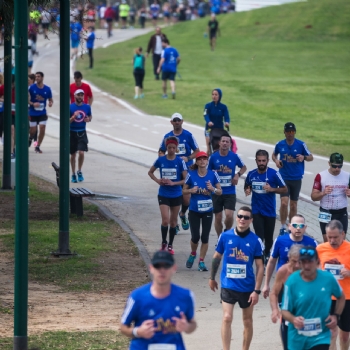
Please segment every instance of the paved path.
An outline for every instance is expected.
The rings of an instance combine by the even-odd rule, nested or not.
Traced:
[[[126,108],[116,100],[95,88],[95,101],[93,105],[93,122],[88,130],[90,150],[86,156],[86,161],[84,166],[85,186],[98,193],[105,193],[122,196],[118,199],[101,200],[100,203],[107,207],[111,212],[126,223],[141,240],[150,254],[160,247],[160,216],[156,197],[158,186],[146,176],[148,169],[156,158],[156,151],[163,134],[170,130],[170,121],[162,117],[148,116],[139,111]],[[196,308],[199,328],[192,336],[185,336],[188,349],[222,349],[220,335],[221,310],[218,293],[214,294],[208,287],[208,273],[185,269],[184,265],[190,250],[189,243],[189,231],[181,231],[175,240],[174,248],[178,265],[178,272],[175,277],[175,282],[190,288],[195,292],[197,303]],[[50,111],[52,115],[48,122],[47,133],[42,146],[43,154],[35,154],[33,148],[30,149],[30,171],[52,182],[56,179],[50,163],[59,161],[59,141],[58,54],[58,40],[50,37],[50,43],[39,39],[40,56],[35,63],[35,70],[42,70],[45,74],[45,83],[53,88],[55,103]],[[272,350],[281,348],[278,332],[278,325],[273,325],[270,321],[270,310],[268,301],[261,298],[259,304],[255,307],[254,320],[255,331],[251,349],[258,350],[265,348]],[[321,241],[317,220],[318,207],[305,201],[299,201],[299,211],[305,215],[309,226],[308,233]],[[239,152],[250,170],[255,166],[252,158],[256,149],[263,147],[271,151],[273,146],[238,138]],[[303,191],[306,197],[309,194],[313,178],[317,172],[324,169],[328,163],[321,157],[316,159],[313,163],[307,164],[307,171],[311,173],[305,176]],[[232,348],[241,348],[242,330],[241,311],[237,311],[234,316]],[[124,40],[140,33],[142,30],[126,31],[118,30],[113,39],[104,39],[97,42],[98,47],[117,38]],[[207,261],[209,267],[216,240],[216,232],[212,228]],[[185,125],[194,134],[202,147],[203,136],[202,127]],[[237,187],[239,204],[249,203],[243,192],[243,180],[241,179]],[[97,31],[97,36],[102,36],[101,32]],[[346,165],[348,171],[350,166]],[[2,145],[0,151],[2,155]]]

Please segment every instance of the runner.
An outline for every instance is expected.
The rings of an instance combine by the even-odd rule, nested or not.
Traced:
[[[294,272],[300,269],[299,258],[299,253],[302,245],[293,245],[288,252],[288,262],[280,268],[276,274],[274,284],[270,296],[270,305],[272,310],[271,319],[273,323],[276,323],[278,319],[281,319],[280,334],[284,350],[288,350],[288,322],[281,318],[281,313],[279,309],[279,305],[281,305],[284,285],[288,277]],[[264,292],[264,297],[266,300],[266,296]]]
[[[75,18],[73,23],[70,24],[71,38],[71,49],[72,47],[71,54],[71,59],[75,59],[76,61],[78,54],[78,48],[80,43],[81,37],[82,32],[83,28],[81,24],[78,19],[79,18]]]
[[[148,173],[152,180],[159,184],[158,201],[162,219],[161,227],[162,241],[161,250],[167,250],[172,254],[174,254],[173,245],[174,238],[176,234],[177,216],[179,212],[182,201],[182,186],[187,175],[187,168],[183,160],[176,156],[176,153],[179,143],[178,139],[173,136],[167,138],[165,142],[166,145],[167,155],[159,157],[151,167]],[[159,179],[153,174],[158,167],[159,169],[161,178]],[[169,231],[169,242],[167,241],[168,229]]]
[[[38,127],[37,125],[35,134],[32,139],[29,132],[29,148],[31,145],[33,140],[33,147],[35,148],[37,146],[38,134]],[[28,77],[28,89],[31,85],[35,84],[35,74],[29,74]]]
[[[216,21],[216,16],[213,12],[211,15],[211,19],[208,23],[208,32],[211,50],[213,51],[215,50],[217,33],[221,36],[221,33],[219,28],[219,24],[217,20]]]
[[[94,30],[96,29],[92,26],[89,26],[86,40],[86,47],[88,51],[89,57],[89,69],[92,69],[93,67],[93,53],[94,47],[95,35]]]
[[[288,233],[286,229],[286,222],[288,215],[288,203],[290,198],[289,222],[292,218],[297,212],[297,202],[299,198],[299,194],[301,189],[302,180],[304,173],[305,161],[309,162],[313,160],[313,156],[309,151],[305,143],[302,141],[295,138],[296,128],[294,124],[289,122],[284,125],[284,132],[286,139],[277,142],[274,151],[272,155],[272,159],[275,163],[282,177],[288,188],[288,192],[280,195],[281,198],[280,215],[281,224],[280,235]]]
[[[204,118],[206,122],[205,129],[205,136],[207,148],[207,153],[210,154],[210,133],[211,129],[217,128],[222,129],[224,128],[224,121],[225,123],[225,127],[229,128],[230,118],[227,106],[221,102],[222,97],[222,93],[221,89],[217,88],[212,91],[212,102],[207,103],[204,108]]]
[[[126,29],[127,27],[127,21],[129,14],[130,7],[129,6],[126,1],[127,0],[122,0],[121,4],[119,6],[119,15],[121,19],[121,29]]]
[[[84,98],[84,91],[81,89],[75,91],[75,103],[70,104],[70,152],[71,156],[70,159],[72,171],[72,175],[71,182],[75,183],[84,181],[83,173],[82,172],[82,168],[84,161],[84,152],[88,152],[88,140],[86,130],[86,123],[91,122],[92,118],[91,111],[91,106],[83,102]],[[76,165],[76,153],[79,152],[78,163],[78,168],[77,175],[75,171]]]
[[[45,134],[47,120],[48,118],[46,108],[47,102],[48,100],[48,106],[52,108],[53,102],[52,93],[50,87],[49,87],[43,83],[44,78],[44,74],[41,72],[36,72],[35,76],[36,78],[36,84],[31,85],[29,88],[29,94],[30,98],[29,105],[30,137],[32,139],[37,131],[37,125],[39,125],[39,132],[37,145],[35,148],[35,152],[40,154],[43,152],[40,148],[44,138]]]
[[[152,19],[153,26],[156,27],[157,25],[157,21],[159,14],[160,10],[160,6],[157,1],[158,0],[154,0],[154,1],[150,6],[150,15]]]
[[[41,22],[44,35],[45,39],[47,36],[48,32],[51,21],[51,13],[45,9],[43,9],[43,11],[41,13]]]
[[[325,243],[327,241],[326,230],[325,231],[326,224],[332,220],[339,220],[343,226],[345,234],[347,233],[348,223],[348,214],[347,210],[348,202],[347,197],[350,197],[350,174],[342,170],[343,162],[343,155],[339,153],[331,153],[329,163],[329,168],[316,175],[311,195],[311,199],[314,201],[320,201],[320,205],[319,222],[324,241]]]
[[[254,306],[259,302],[260,288],[262,283],[264,271],[263,262],[263,244],[260,238],[251,231],[249,227],[253,220],[251,208],[244,206],[238,210],[236,219],[237,225],[236,229],[232,229],[221,234],[219,238],[217,247],[213,257],[211,275],[209,282],[210,289],[215,292],[218,287],[215,277],[220,265],[221,259],[223,258],[221,277],[221,294],[223,313],[223,318],[221,332],[223,346],[223,350],[229,350],[232,336],[231,326],[233,318],[233,312],[234,306],[237,302],[242,310],[244,330],[243,337],[243,350],[248,350],[253,336],[253,312]],[[256,279],[254,275],[253,266],[254,260],[256,267]]]
[[[112,6],[109,3],[108,6],[105,11],[104,14],[104,18],[107,24],[107,30],[108,38],[109,38],[113,35],[112,33],[113,25],[113,21],[116,16],[116,13]],[[119,14],[118,12],[118,16],[119,18]]]
[[[349,350],[350,346],[350,243],[345,240],[345,234],[343,226],[341,222],[337,220],[333,220],[326,225],[327,243],[320,244],[317,248],[320,260],[320,264],[323,270],[331,272],[340,285],[345,295],[345,306],[342,313],[341,313],[338,321],[340,348],[342,350]],[[332,340],[330,350],[337,350],[336,343],[338,333],[338,328],[335,328],[332,332]],[[335,300],[332,300],[331,314],[335,313]]]
[[[291,248],[295,245],[312,246],[317,248],[317,241],[310,237],[305,235],[307,227],[305,219],[302,215],[298,214],[293,217],[289,225],[289,229],[290,233],[287,235],[280,236],[275,240],[271,251],[271,255],[268,261],[266,269],[266,274],[263,292],[264,298],[268,297],[270,289],[269,285],[275,268],[277,271],[284,265],[288,263],[289,256],[288,253]]]
[[[134,67],[133,73],[135,80],[135,94],[134,99],[143,98],[144,98],[143,87],[143,82],[145,74],[145,57],[142,53],[142,47],[137,47],[134,51],[135,53],[133,57],[133,69]]]
[[[84,101],[82,101],[86,104],[88,104],[91,106],[93,102],[93,96],[91,88],[89,84],[82,82],[83,76],[81,72],[79,71],[75,71],[74,74],[74,80],[75,82],[70,84],[70,95],[71,103],[75,103],[75,93],[78,89],[84,91]]]
[[[121,325],[120,330],[126,336],[132,339],[130,345],[130,350],[146,349],[154,349],[185,350],[185,346],[181,334],[183,332],[187,334],[194,332],[197,326],[195,319],[195,313],[194,296],[192,292],[177,285],[171,283],[172,276],[176,273],[176,266],[173,256],[167,252],[162,251],[154,253],[149,269],[153,277],[153,281],[131,292],[121,319]]]
[[[209,162],[208,169],[215,171],[219,175],[221,188],[222,188],[222,195],[220,196],[213,194],[212,198],[213,202],[213,211],[215,215],[215,228],[218,238],[222,232],[231,229],[233,225],[235,207],[236,203],[236,186],[240,177],[246,172],[246,167],[241,158],[230,150],[231,144],[231,138],[227,136],[221,136],[219,146],[220,146],[219,151],[214,153],[210,158]],[[223,210],[225,210],[225,227],[224,229],[222,221],[223,217]],[[237,166],[241,169],[236,173],[235,170]]]
[[[184,195],[191,194],[189,217],[191,236],[190,247],[191,245],[191,253],[186,263],[186,268],[192,268],[196,255],[200,239],[202,243],[200,249],[200,257],[198,267],[198,271],[208,271],[204,261],[208,248],[209,236],[211,228],[213,216],[213,211],[212,194],[221,195],[222,191],[220,184],[220,177],[214,172],[207,169],[208,161],[208,155],[204,152],[198,152],[196,155],[196,163],[192,166],[193,170],[188,173],[183,190]],[[200,226],[202,226],[202,234],[200,234]]]
[[[170,80],[170,82],[172,93],[172,98],[175,99],[176,95],[175,76],[177,71],[177,67],[180,62],[180,57],[178,52],[175,48],[171,47],[168,39],[163,38],[162,41],[163,50],[157,71],[158,75],[162,69],[162,85],[163,93],[162,98],[168,98],[167,91],[167,80]]]
[[[268,151],[259,149],[256,153],[255,160],[258,168],[249,172],[246,178],[244,187],[246,196],[252,194],[253,227],[255,232],[265,244],[264,261],[265,265],[267,265],[272,245],[276,218],[276,193],[281,194],[287,192],[287,188],[280,174],[275,170],[271,168],[268,168],[269,158]]]
[[[199,147],[193,135],[188,131],[182,128],[183,122],[183,116],[179,113],[174,113],[172,116],[170,121],[173,126],[173,131],[171,131],[164,136],[159,150],[165,154],[166,150],[165,140],[169,137],[174,136],[179,140],[178,151],[177,155],[186,163],[187,168],[193,165],[193,161],[196,157],[196,155],[199,151]],[[180,211],[179,216],[181,220],[182,227],[185,231],[189,229],[189,223],[187,218],[186,213],[190,204],[190,194],[183,194],[182,206]]]
[[[294,272],[287,280],[285,284],[282,305],[282,317],[289,322],[288,329],[288,350],[327,350],[331,341],[331,334],[330,330],[337,327],[337,321],[344,307],[345,301],[344,295],[339,285],[330,273],[318,269],[319,260],[317,252],[314,247],[308,246],[300,249],[300,255],[301,271]],[[331,304],[331,296],[337,297],[334,313],[330,314]]]

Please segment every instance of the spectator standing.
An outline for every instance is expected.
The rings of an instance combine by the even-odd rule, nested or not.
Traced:
[[[167,26],[169,25],[170,11],[171,11],[170,6],[168,2],[165,2],[163,5],[162,9],[163,11],[163,16],[164,22]]]
[[[113,19],[115,18],[115,12],[113,8],[109,5],[108,6],[105,11],[105,17],[104,17],[107,24],[107,28],[108,38],[112,36]]]
[[[146,9],[144,5],[143,4],[138,13],[139,18],[139,22],[142,29],[146,28],[145,27],[145,25],[147,14],[147,13]]]
[[[104,29],[105,27],[105,16],[106,6],[101,1],[98,9],[99,21],[99,25],[100,29]]]
[[[79,19],[75,19],[73,23],[72,22],[70,26],[71,34],[71,43],[72,53],[71,58],[77,58],[79,44],[80,44],[81,33],[82,31],[82,26],[78,20]]]
[[[145,58],[143,54],[142,53],[142,47],[139,47],[135,49],[135,54],[133,58],[133,66],[134,70],[133,72],[135,80],[135,94],[134,99],[142,98],[144,97],[143,90],[143,82],[145,74]]]
[[[130,28],[133,29],[135,25],[135,19],[137,10],[136,9],[135,5],[131,4],[131,6],[129,12],[129,20]]]
[[[90,65],[89,64],[89,69],[92,69],[93,67],[93,53],[95,37],[94,28],[95,27],[91,26],[88,28],[88,32],[86,42],[86,47],[88,50]]]
[[[150,13],[152,20],[153,25],[156,27],[157,25],[157,21],[159,14],[160,10],[160,6],[157,1],[158,0],[154,0],[153,4],[150,5]]]
[[[91,106],[93,102],[93,96],[90,85],[86,83],[82,82],[83,76],[81,72],[80,71],[76,71],[75,73],[74,71],[74,80],[75,82],[70,85],[70,95],[71,103],[75,103],[75,91],[79,89],[83,90],[84,92],[84,103],[88,104]]]
[[[210,43],[211,50],[213,51],[215,50],[217,33],[219,33],[220,36],[221,34],[219,27],[219,24],[214,13],[211,15],[211,19],[208,23],[208,32]]]
[[[126,29],[127,27],[127,21],[129,14],[130,7],[129,6],[126,1],[127,0],[122,0],[122,4],[119,7],[119,14],[121,18],[122,23],[121,25],[121,29]]]

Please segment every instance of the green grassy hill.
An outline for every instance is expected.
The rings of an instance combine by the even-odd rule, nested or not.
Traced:
[[[185,119],[204,126],[203,115],[204,104],[210,101],[212,88],[219,87],[223,89],[223,103],[227,104],[231,115],[231,129],[234,135],[274,143],[283,137],[283,124],[288,121],[295,122],[299,131],[297,137],[307,142],[311,152],[327,155],[334,151],[341,151],[349,161],[350,152],[349,110],[350,56],[349,41],[350,37],[350,2],[346,0],[311,0],[304,2],[272,7],[246,12],[218,16],[221,32],[216,51],[210,51],[207,38],[203,37],[209,18],[183,23],[164,29],[174,47],[178,49],[182,59],[179,68],[183,80],[177,79],[177,100],[161,100],[161,83],[154,80],[151,59],[147,60],[145,84],[146,99],[133,101],[133,79],[131,61],[134,47],[142,46],[145,50],[150,34],[126,42],[95,51],[95,69],[85,70],[87,59],[78,62],[78,68],[82,70],[86,79],[93,82],[104,90],[128,100],[147,113],[169,116],[176,111],[182,113]]]

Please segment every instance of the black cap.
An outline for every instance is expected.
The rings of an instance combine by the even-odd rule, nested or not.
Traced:
[[[296,128],[294,123],[290,122],[289,122],[285,124],[284,127],[284,131],[296,131]]]
[[[153,256],[152,260],[151,261],[152,265],[155,265],[161,263],[168,264],[171,266],[172,266],[176,263],[175,262],[173,255],[166,251],[157,251]]]
[[[343,164],[343,155],[339,153],[332,153],[330,156],[330,163],[339,164]]]
[[[299,260],[307,260],[311,261],[319,259],[318,258],[318,254],[316,249],[312,246],[308,246],[304,247],[301,247],[301,248],[299,252],[300,256],[299,255]]]

